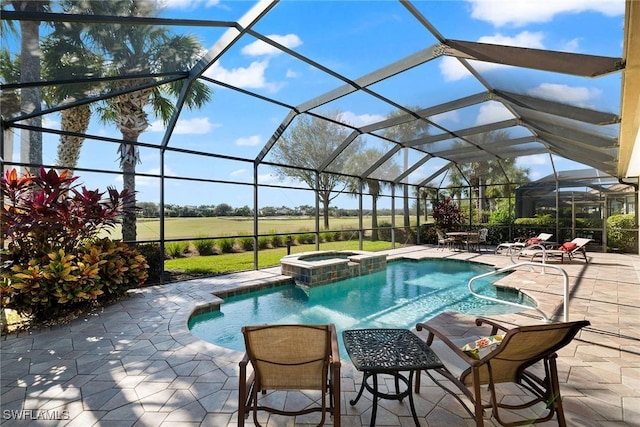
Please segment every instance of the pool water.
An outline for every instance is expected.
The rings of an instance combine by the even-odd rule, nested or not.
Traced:
[[[469,279],[492,270],[489,266],[462,261],[446,260],[426,260],[422,261],[403,261],[388,263],[386,271],[352,278],[326,285],[305,289],[290,284],[226,298],[220,309],[196,315],[189,320],[189,328],[194,335],[208,342],[234,350],[244,351],[244,342],[240,327],[252,324],[317,324],[334,323],[338,332],[342,356],[346,356],[342,344],[341,331],[346,329],[367,328],[414,328],[416,323],[426,320],[446,310],[450,310],[473,315],[501,314],[519,311],[516,307],[489,302],[470,295],[467,287]],[[534,306],[531,299],[515,290],[497,287],[491,285],[500,275],[474,282],[474,289],[481,294]]]

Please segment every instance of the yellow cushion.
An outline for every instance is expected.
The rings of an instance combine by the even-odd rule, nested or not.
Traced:
[[[482,358],[492,351],[502,342],[503,336],[501,335],[494,335],[490,336],[487,336],[466,344],[460,349],[468,355],[473,358],[478,360]]]

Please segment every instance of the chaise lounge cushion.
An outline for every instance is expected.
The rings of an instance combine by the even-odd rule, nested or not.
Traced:
[[[577,248],[577,244],[573,242],[564,242],[559,248],[559,250],[566,252],[570,252]]]

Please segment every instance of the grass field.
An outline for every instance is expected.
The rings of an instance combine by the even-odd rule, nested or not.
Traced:
[[[171,259],[165,261],[165,270],[175,270],[190,274],[196,274],[213,275],[253,269],[253,252],[236,253]],[[259,268],[279,265],[281,258],[287,255],[286,248],[262,249],[258,253]],[[358,241],[323,242],[320,246],[320,250],[358,250]],[[363,249],[369,251],[377,251],[391,249],[391,243],[384,241],[371,242],[363,241]],[[291,253],[298,253],[315,250],[315,245],[296,245],[291,248]]]
[[[215,237],[253,234],[253,218],[239,217],[200,217],[196,218],[165,218],[165,239],[178,239],[202,237]],[[291,233],[303,231],[310,231],[315,229],[315,219],[308,217],[271,217],[258,219],[258,234]],[[158,240],[160,236],[160,219],[154,219],[142,218],[137,220],[137,232],[139,240]],[[342,218],[331,218],[329,224],[331,230],[358,229],[358,217],[344,217]],[[385,222],[391,223],[391,216],[378,216],[378,224]],[[365,217],[363,221],[364,228],[371,228],[371,217]],[[403,222],[402,216],[396,215],[396,225],[400,227]],[[116,229],[112,235],[113,238],[121,238],[120,230]],[[412,223],[416,223],[414,217]]]

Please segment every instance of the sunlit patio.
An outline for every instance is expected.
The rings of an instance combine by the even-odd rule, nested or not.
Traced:
[[[130,298],[62,326],[2,337],[2,389],[3,423],[10,425],[39,424],[31,418],[50,416],[66,418],[46,425],[155,426],[232,426],[237,424],[238,363],[242,354],[196,339],[187,329],[187,320],[196,307],[215,301],[214,294],[227,292],[233,288],[258,287],[287,280],[276,268],[144,288],[132,292]],[[569,320],[588,319],[592,324],[560,352],[558,363],[563,401],[568,424],[586,426],[638,425],[640,415],[640,336],[636,328],[640,310],[640,257],[633,255],[588,253],[590,263],[577,260],[563,265],[570,277]],[[473,421],[459,405],[423,375],[421,392],[414,397],[421,425],[472,425]],[[560,276],[551,268],[531,270],[525,266],[508,278],[539,301],[544,309],[562,317]],[[367,426],[372,402],[365,396],[354,408],[347,403],[355,394],[362,377],[343,357],[342,376],[342,426]],[[390,258],[446,257],[479,261],[500,267],[512,264],[509,257],[490,253],[454,252],[427,246],[416,246],[388,252]],[[382,401],[378,412],[377,425],[412,425],[407,403]],[[538,321],[529,315],[497,316],[501,320],[523,325]],[[266,425],[294,425],[291,419],[273,416]],[[448,329],[454,329],[461,316],[441,316]],[[287,404],[304,403],[309,397],[293,394],[287,398]],[[307,417],[296,419],[295,425],[306,425],[313,420]]]

